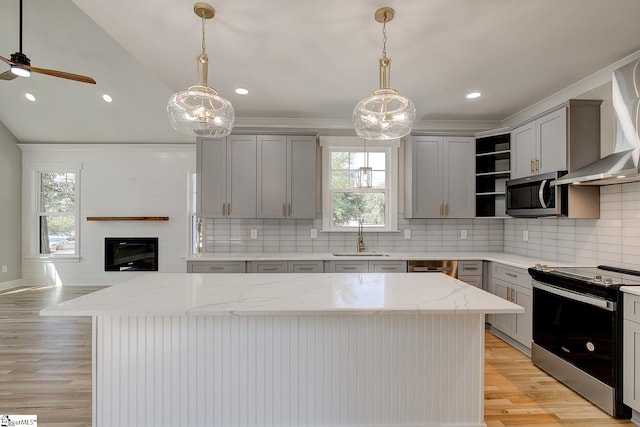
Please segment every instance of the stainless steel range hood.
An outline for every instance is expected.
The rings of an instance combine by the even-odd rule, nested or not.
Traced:
[[[572,184],[595,185],[606,185],[640,181],[639,159],[640,153],[640,60],[637,60],[614,71],[612,82],[612,97],[615,114],[616,137],[613,153],[595,162],[574,171],[570,170],[568,174],[554,181],[552,185]]]

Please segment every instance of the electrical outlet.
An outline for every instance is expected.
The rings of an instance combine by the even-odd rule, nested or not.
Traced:
[[[3,265],[2,268],[2,273],[7,273],[8,271],[8,267],[5,265]]]
[[[460,239],[462,240],[466,240],[467,238],[467,230],[463,230],[465,229],[461,230],[460,231]]]
[[[311,229],[310,232],[310,238],[313,239],[317,238],[318,236],[318,230],[316,229]]]
[[[251,239],[257,239],[258,235],[258,233],[257,229],[251,229],[250,234]]]
[[[404,239],[411,239],[411,230],[409,229],[405,229],[404,232]]]
[[[529,234],[527,230],[524,230],[522,234],[522,237],[523,241],[528,241],[529,239]]]

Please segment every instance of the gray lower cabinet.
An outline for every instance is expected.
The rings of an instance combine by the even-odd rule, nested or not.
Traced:
[[[532,319],[532,290],[531,279],[527,271],[523,269],[507,266],[497,263],[491,263],[492,273],[490,276],[489,292],[523,307],[526,311],[521,314],[496,314],[488,316],[488,320],[494,328],[522,344],[527,348],[531,349],[533,320]]]
[[[623,386],[623,402],[634,410],[634,420],[640,421],[640,296],[635,295],[628,293],[624,293],[623,312],[623,375],[624,379]]]
[[[242,261],[187,261],[187,273],[246,273],[246,262]]]
[[[374,260],[370,261],[364,260],[343,260],[338,261],[325,261],[325,272],[338,273],[364,273],[371,272],[382,273],[403,272],[407,272],[407,265],[406,261],[384,260]]]
[[[256,218],[256,181],[257,144],[255,135],[231,135],[225,138],[213,139],[202,138],[197,140],[197,198],[197,211],[199,216],[210,218]]]
[[[322,273],[324,270],[323,261],[319,260],[299,261],[252,261],[248,262],[248,272],[255,273]]]
[[[257,140],[258,153],[257,174],[258,178],[257,187],[257,218],[315,218],[316,212],[316,165],[317,137],[310,135],[293,136],[289,135],[258,135]]]
[[[457,266],[458,266],[457,277],[460,280],[471,285],[482,289],[483,285],[483,261],[479,260],[465,260],[463,261],[458,261]]]

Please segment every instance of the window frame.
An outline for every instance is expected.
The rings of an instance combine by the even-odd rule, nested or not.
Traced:
[[[366,140],[366,150],[386,151],[386,188],[361,189],[356,192],[363,193],[378,193],[382,192],[386,193],[385,214],[385,227],[364,227],[362,232],[398,232],[398,226],[398,156],[400,140],[380,141]],[[322,150],[322,232],[358,232],[358,226],[333,227],[333,204],[331,184],[331,154],[335,151],[347,151],[364,152],[364,141],[356,137],[323,137],[320,142]]]
[[[56,163],[46,164],[40,163],[38,164],[31,164],[29,168],[33,183],[31,187],[33,189],[32,206],[32,219],[31,226],[32,234],[30,252],[33,257],[40,258],[79,259],[81,251],[80,237],[81,233],[80,221],[81,201],[81,179],[82,163]],[[44,216],[66,216],[68,215],[51,215],[41,210],[40,198],[41,192],[41,178],[43,173],[75,173],[75,186],[74,190],[75,202],[74,213],[69,215],[74,217],[74,252],[62,254],[58,253],[50,253],[46,254],[40,252],[40,232],[41,218]]]

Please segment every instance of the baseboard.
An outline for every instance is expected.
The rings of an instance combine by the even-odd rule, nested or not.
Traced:
[[[520,351],[526,355],[526,356],[531,357],[531,349],[526,347],[524,345],[498,330],[494,326],[489,326],[487,330],[516,349]]]
[[[22,279],[18,279],[16,280],[4,282],[0,282],[0,290],[4,290],[14,288],[19,286],[22,285]]]
[[[631,420],[635,425],[640,426],[640,412],[639,412],[634,409],[633,411],[632,409],[632,416]]]

